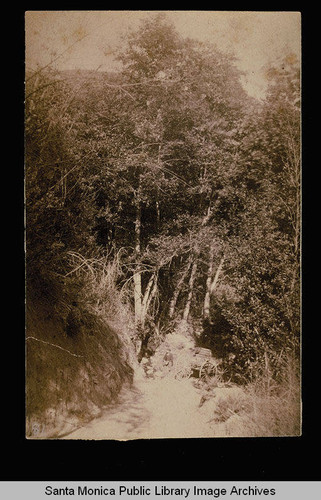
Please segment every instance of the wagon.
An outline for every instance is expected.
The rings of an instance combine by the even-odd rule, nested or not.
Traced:
[[[175,377],[179,379],[186,378],[194,377],[204,379],[208,377],[214,376],[219,373],[219,367],[220,361],[214,358],[210,349],[198,347],[193,349],[191,354],[187,360],[184,355],[177,357],[176,368],[177,366]]]

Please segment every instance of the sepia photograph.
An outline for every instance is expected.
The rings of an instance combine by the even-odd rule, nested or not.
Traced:
[[[252,438],[293,437],[302,436],[301,333],[301,13],[288,11],[146,11],[142,10],[70,11],[26,11],[25,16],[24,194],[25,198],[25,390],[26,408],[25,437],[29,440],[155,440],[173,438]]]

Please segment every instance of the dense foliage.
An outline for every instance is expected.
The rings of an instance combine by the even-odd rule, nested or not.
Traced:
[[[75,287],[75,275],[70,266],[70,253],[89,259],[117,259],[119,270],[114,282],[118,289],[130,288],[127,300],[135,316],[136,332],[146,350],[155,330],[165,331],[180,320],[191,326],[200,343],[213,349],[214,354],[223,358],[229,375],[248,378],[263,365],[267,355],[276,371],[283,354],[299,350],[300,188],[300,96],[298,63],[291,57],[268,69],[269,91],[263,103],[246,96],[233,60],[211,46],[180,37],[163,17],[155,17],[130,36],[126,48],[119,56],[123,69],[118,73],[41,71],[26,76],[26,164],[27,284],[41,293],[48,287]]]

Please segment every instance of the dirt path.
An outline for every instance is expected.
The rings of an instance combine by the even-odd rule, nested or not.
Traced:
[[[117,439],[122,440],[150,438],[212,437],[215,433],[212,422],[209,422],[209,417],[200,410],[201,393],[194,385],[191,379],[177,380],[169,375],[163,378],[149,379],[140,374],[136,378],[134,385],[131,389],[125,389],[120,395],[118,402],[105,411],[101,417],[95,419],[86,426],[67,435],[62,439]]]

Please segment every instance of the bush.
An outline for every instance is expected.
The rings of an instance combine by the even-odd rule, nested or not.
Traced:
[[[277,381],[271,377],[271,372],[267,369],[265,373],[261,373],[251,382],[244,386],[230,385],[223,387],[208,387],[208,391],[204,393],[201,402],[202,412],[210,415],[210,419],[213,423],[214,435],[240,437],[252,437],[299,436],[301,431],[301,404],[299,371],[293,357],[287,356],[283,361]]]

